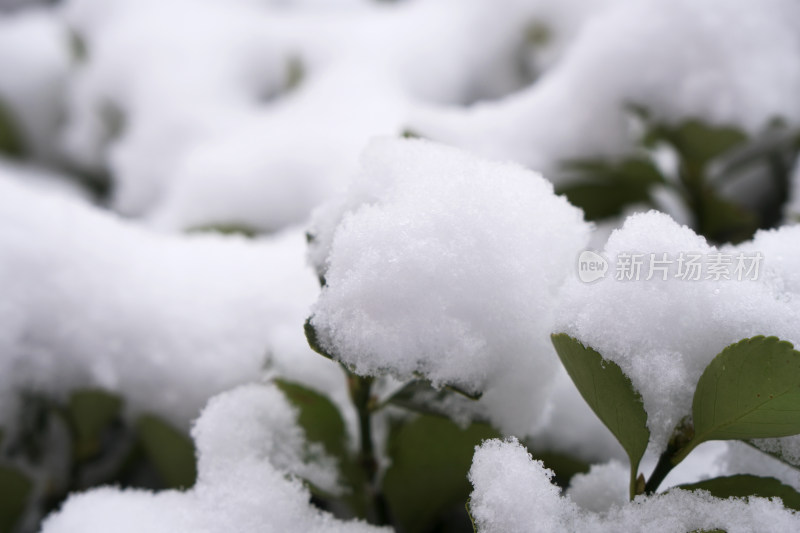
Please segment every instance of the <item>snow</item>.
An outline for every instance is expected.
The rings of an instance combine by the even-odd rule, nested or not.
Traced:
[[[283,395],[276,387],[257,384],[249,384],[214,397],[209,401],[199,419],[195,422],[192,433],[197,445],[198,455],[198,475],[201,482],[210,482],[227,476],[227,472],[236,468],[238,462],[250,459],[261,460],[268,459],[271,464],[280,471],[301,477],[328,491],[338,491],[338,473],[334,459],[326,455],[320,443],[307,443],[302,429],[297,424],[297,410],[289,407]]]
[[[52,169],[42,165],[0,157],[0,175],[6,180],[12,180],[25,185],[32,189],[55,195],[61,195],[87,202],[91,200],[89,192],[75,181],[73,176]]]
[[[114,176],[114,207],[125,214],[142,214],[159,196],[159,192],[174,172],[182,153],[210,132],[222,130],[258,108],[259,99],[279,92],[286,82],[287,58],[264,27],[256,5],[238,2],[228,8],[221,2],[154,1],[105,3],[85,0],[68,3],[65,9],[66,21],[86,44],[87,57],[71,80],[63,142],[64,150],[76,162],[89,169],[109,168]],[[179,20],[181,32],[174,31]]]
[[[655,452],[664,448],[673,429],[684,416],[689,415],[695,386],[706,365],[726,346],[745,338],[758,335],[775,336],[794,343],[800,341],[797,300],[794,296],[800,288],[800,280],[796,280],[800,255],[794,252],[799,227],[788,227],[775,231],[758,233],[753,242],[717,250],[685,226],[680,226],[666,215],[650,212],[629,217],[623,227],[611,234],[603,253],[609,261],[608,275],[596,283],[584,284],[573,275],[564,286],[556,330],[569,333],[619,365],[642,395]],[[761,272],[757,280],[687,280],[676,278],[677,258],[681,252],[704,254],[704,265],[712,261],[713,253],[762,253]],[[668,281],[662,281],[660,273],[647,282],[647,264],[639,281],[617,280],[621,254],[655,253],[660,259],[665,252],[673,260]]]
[[[221,532],[225,531],[256,532],[306,531],[317,533],[365,533],[385,530],[354,521],[340,521],[312,506],[309,491],[296,476],[307,473],[310,466],[303,463],[305,440],[303,432],[296,424],[296,413],[277,389],[271,386],[247,385],[211,399],[192,430],[198,452],[198,482],[192,489],[182,492],[173,490],[154,493],[141,490],[123,490],[107,487],[73,495],[59,511],[49,516],[42,527],[42,533],[117,531],[121,533],[139,531],[182,533]],[[315,474],[326,471],[317,467]]]
[[[486,442],[476,450],[469,478],[474,487],[470,502],[471,512],[480,533],[489,532],[495,533],[518,531],[538,532],[561,531],[578,531],[592,533],[623,531],[657,531],[681,533],[688,531],[722,529],[729,532],[795,532],[800,525],[800,515],[784,508],[779,499],[756,498],[720,500],[703,491],[691,492],[676,490],[648,497],[639,496],[632,502],[617,503],[602,513],[593,512],[591,508],[610,496],[601,493],[610,489],[603,483],[623,476],[619,466],[598,467],[577,482],[578,500],[589,503],[589,509],[582,508],[569,496],[560,496],[558,488],[550,482],[553,474],[538,461],[533,460],[524,447],[513,439],[508,441],[492,440]]]
[[[576,474],[570,481],[570,485],[566,495],[581,508],[599,513],[608,511],[611,507],[624,505],[628,500],[628,487],[630,472],[629,465],[617,460],[613,460],[606,463],[592,465],[588,473]]]
[[[474,489],[470,496],[470,513],[480,531],[502,532],[527,531],[532,533],[569,530],[569,516],[578,512],[578,506],[570,500],[561,498],[560,489],[551,483],[553,472],[545,468],[541,461],[534,461],[522,445],[514,439],[503,441],[493,439],[486,442],[476,449],[469,477]]]
[[[36,390],[56,397],[77,388],[95,386],[121,393],[133,412],[152,411],[185,428],[210,396],[260,377],[267,369],[331,394],[343,404],[347,403],[341,370],[308,349],[301,326],[318,291],[315,276],[303,263],[305,241],[301,230],[288,231],[271,239],[257,240],[216,236],[171,236],[149,232],[60,193],[40,191],[0,174],[0,294],[0,319],[4,325],[0,334],[0,420],[4,426],[12,417],[19,389]]]
[[[64,150],[74,161],[91,170],[109,168],[114,178],[112,208],[128,215],[151,217],[163,227],[180,228],[232,221],[270,231],[303,221],[318,203],[345,186],[364,144],[374,135],[401,133],[412,104],[421,101],[457,102],[505,93],[523,85],[514,58],[524,39],[525,9],[510,0],[507,11],[481,0],[448,0],[383,5],[363,2],[341,9],[288,9],[251,2],[223,2],[218,0],[122,1],[112,5],[94,0],[74,0],[66,5],[65,18],[87,44],[88,56],[71,81],[67,122],[63,137]],[[290,88],[292,68],[303,74],[298,87]],[[179,19],[181,32],[173,31]],[[472,38],[480,30],[481,40]]]
[[[160,200],[150,213],[154,223],[169,230],[218,223],[237,223],[273,231],[290,224],[302,224],[315,207],[344,188],[351,178],[353,164],[366,139],[377,133],[388,135],[398,133],[406,102],[403,94],[395,89],[391,80],[353,65],[341,64],[313,75],[294,92],[266,109],[256,111],[230,128],[223,128],[186,150]]]
[[[340,522],[312,508],[298,476],[335,493],[339,488],[334,460],[304,439],[294,412],[271,386],[237,386],[280,376],[331,396],[354,433],[354,416],[341,367],[310,351],[301,329],[310,314],[326,349],[358,373],[388,376],[374,385],[378,398],[420,376],[484,395],[477,403],[458,396],[446,405],[461,424],[471,415],[487,416],[505,433],[529,438],[536,451],[559,451],[597,464],[574,480],[566,497],[550,483],[551,474],[513,441],[485,443],[475,455],[473,511],[482,531],[587,530],[797,529],[797,516],[766,500],[720,502],[705,495],[674,492],[627,503],[625,453],[585,403],[559,364],[548,336],[565,330],[620,365],[644,398],[652,440],[641,470],[648,472],[677,422],[690,412],[692,393],[703,368],[723,347],[744,337],[769,334],[800,343],[800,226],[761,232],[750,243],[717,249],[679,223],[693,218],[668,188],[653,192],[672,218],[631,206],[620,218],[592,228],[538,173],[557,183],[564,158],[626,154],[638,135],[626,106],[645,105],[657,120],[699,119],[756,133],[777,116],[793,128],[800,124],[800,5],[792,0],[600,0],[169,0],[66,1],[0,0],[0,104],[9,108],[29,152],[23,161],[0,161],[0,427],[12,425],[21,391],[31,390],[62,399],[77,388],[101,387],[124,396],[128,416],[151,411],[184,429],[213,395],[194,432],[200,455],[200,482],[192,491],[151,493],[106,488],[74,496],[44,531],[143,530],[168,531],[373,531],[363,524]],[[618,256],[624,253],[763,253],[762,273],[757,281],[615,281]],[[700,446],[665,481],[664,486],[723,473],[749,472],[776,477],[800,489],[796,471],[751,448],[716,442]],[[589,285],[577,281],[576,258],[589,245],[610,259],[609,278]],[[181,233],[209,225],[234,225],[269,234],[255,239]],[[800,464],[800,437],[758,441],[756,445]],[[106,173],[111,194],[93,206],[79,182]],[[796,166],[787,222],[800,214],[800,168]],[[391,414],[375,416],[375,442],[382,451]],[[313,239],[307,255],[316,272],[304,263],[306,229]],[[406,131],[430,141],[389,139]],[[675,164],[663,150],[655,154],[661,167]],[[723,190],[747,197],[751,189]]]
[[[794,436],[772,439],[756,439],[752,442],[757,448],[768,453],[774,454],[791,465],[800,465],[800,439]]]
[[[549,340],[555,290],[572,264],[576,251],[587,242],[589,229],[580,211],[553,194],[550,182],[516,165],[479,159],[458,150],[418,140],[386,139],[372,142],[363,154],[361,170],[341,205],[348,206],[333,234],[324,274],[327,283],[313,309],[312,322],[325,349],[360,374],[390,374],[400,379],[413,379],[418,372],[438,386],[449,384],[483,394],[483,400],[502,429],[529,434],[539,420],[552,380],[559,367]],[[328,238],[322,236],[318,245],[324,250]]]
[[[726,452],[718,458],[717,462],[720,468],[732,474],[747,474],[778,479],[781,482],[792,487],[796,490],[800,490],[800,471],[760,451],[748,444],[733,441],[726,443],[727,448]]]
[[[0,93],[0,105],[9,112],[22,137],[23,146],[33,155],[44,160],[54,160],[57,155],[57,132],[63,108],[62,94],[66,85],[70,61],[67,32],[49,12],[43,9],[29,9],[15,13],[0,16]]]
[[[510,96],[464,108],[431,105],[414,112],[408,127],[425,137],[458,146],[491,158],[511,159],[551,175],[562,160],[593,155],[615,155],[625,152],[633,138],[624,108],[633,103],[647,108],[658,118],[674,121],[695,116],[714,124],[736,124],[753,133],[777,116],[793,124],[800,122],[800,105],[796,96],[800,91],[800,37],[796,30],[800,17],[800,7],[792,0],[773,0],[756,4],[747,1],[713,0],[698,2],[686,0],[604,2],[582,26],[560,58],[533,85]]]

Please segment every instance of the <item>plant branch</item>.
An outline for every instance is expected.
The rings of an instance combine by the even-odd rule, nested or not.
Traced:
[[[375,453],[372,435],[372,417],[375,405],[371,393],[372,384],[375,378],[369,377],[364,377],[348,372],[348,385],[351,399],[357,411],[359,427],[359,464],[365,476],[364,491],[368,503],[367,520],[378,525],[386,525],[390,523],[388,507],[385,497],[380,489],[378,481],[378,463]]]
[[[650,477],[646,482],[644,488],[644,493],[648,495],[655,493],[663,481],[667,476],[699,443],[694,438],[694,429],[692,424],[687,419],[683,419],[678,425],[673,432],[666,449],[661,455]]]

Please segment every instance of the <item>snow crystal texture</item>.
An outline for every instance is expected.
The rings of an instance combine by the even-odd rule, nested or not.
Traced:
[[[437,385],[451,384],[473,392],[484,392],[484,402],[497,413],[500,426],[528,433],[538,418],[559,364],[548,339],[556,292],[589,235],[580,211],[553,194],[551,184],[536,174],[512,164],[485,161],[457,150],[422,141],[386,139],[372,142],[363,155],[361,171],[340,207],[340,224],[317,235],[315,257],[325,256],[325,244],[332,243],[322,270],[327,284],[313,310],[312,322],[325,349],[363,375],[388,372],[404,380],[421,374]],[[336,220],[325,212],[324,221]]]
[[[696,385],[704,369],[723,348],[742,339],[759,335],[773,335],[798,345],[800,337],[799,277],[800,255],[795,244],[800,233],[798,226],[757,233],[753,241],[720,249],[711,246],[687,227],[678,225],[665,214],[652,212],[632,216],[609,239],[603,252],[610,265],[606,277],[594,283],[581,283],[574,274],[565,285],[556,330],[567,332],[619,365],[642,395],[655,452],[663,449],[673,429],[683,417],[691,414],[691,403]],[[677,259],[681,254],[700,253],[706,266],[717,252],[735,257],[739,253],[751,257],[760,252],[759,273],[742,279],[706,279],[710,270],[703,271],[701,280],[678,278]],[[639,280],[618,279],[621,272],[629,272],[627,256],[642,254],[646,258]],[[672,261],[666,281],[658,271],[648,281],[650,254]]]
[[[484,443],[476,452],[470,472],[470,480],[474,487],[470,502],[471,513],[480,533],[576,531],[584,533],[610,533],[619,531],[681,533],[698,530],[722,529],[730,533],[763,532],[779,533],[796,531],[800,525],[800,515],[783,507],[781,500],[752,497],[748,499],[717,499],[703,491],[691,492],[676,490],[648,497],[638,496],[635,501],[614,505],[604,513],[597,513],[580,507],[568,496],[561,497],[558,487],[550,483],[553,473],[531,457],[519,442],[491,440]],[[601,482],[596,481],[593,504],[605,497],[601,493],[609,489]],[[602,479],[619,477],[609,470],[594,470],[595,474]],[[583,489],[582,500],[590,496]]]

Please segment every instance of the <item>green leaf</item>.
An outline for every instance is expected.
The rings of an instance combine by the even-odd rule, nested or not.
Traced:
[[[471,490],[467,477],[475,447],[485,439],[499,437],[498,433],[486,424],[474,424],[466,429],[461,429],[451,421],[435,416],[423,415],[410,422],[396,425],[390,430],[388,450],[391,464],[384,477],[383,489],[394,517],[404,531],[448,531],[446,524],[455,520],[468,530],[470,521],[463,505]]]
[[[762,477],[751,475],[735,475],[705,480],[697,483],[680,485],[676,488],[690,491],[697,490],[706,490],[716,497],[724,499],[735,497],[742,498],[750,496],[756,496],[766,498],[780,497],[785,507],[800,511],[800,493],[791,487],[772,477]]]
[[[145,453],[151,460],[166,486],[170,488],[189,488],[195,484],[197,474],[196,469],[194,448],[190,439],[157,417],[150,415],[143,415],[136,421],[136,430],[139,441]]]
[[[644,140],[645,144],[651,145],[655,142],[663,141],[673,146],[680,155],[685,164],[701,172],[710,161],[724,154],[747,140],[747,136],[740,130],[734,127],[710,125],[695,119],[691,119],[676,125],[658,124],[651,128]]]
[[[455,385],[444,385],[444,389],[455,393],[472,401],[476,401],[481,399],[483,393],[482,391],[476,392],[471,392],[460,387]]]
[[[12,112],[7,106],[0,102],[0,154],[4,154],[15,158],[24,156],[25,148],[23,139],[18,126]]]
[[[748,142],[719,158],[710,170],[710,179],[718,190],[721,184],[729,183],[738,188],[737,183],[758,183],[762,186],[755,203],[750,202],[748,208],[757,218],[757,228],[768,228],[780,225],[782,221],[783,207],[789,198],[792,170],[800,148],[798,132],[779,123],[775,123]]]
[[[340,479],[349,490],[343,499],[355,516],[363,516],[366,511],[364,496],[358,492],[364,483],[364,474],[349,452],[347,445],[348,436],[345,423],[337,407],[325,396],[301,385],[276,378],[275,384],[299,411],[298,424],[303,428],[307,441],[321,443],[328,454],[337,459],[339,464]],[[306,479],[313,493],[320,499],[333,497]]]
[[[638,188],[631,188],[619,183],[594,183],[580,182],[560,186],[556,192],[560,195],[564,195],[571,204],[583,210],[586,219],[594,221],[620,215],[627,206],[640,203],[650,203],[649,193]]]
[[[191,227],[187,229],[187,233],[216,233],[224,235],[237,235],[249,238],[254,238],[259,234],[259,230],[253,227],[243,223],[231,222],[220,222],[222,223],[217,223]]]
[[[635,390],[630,380],[614,362],[604,360],[599,353],[564,333],[551,335],[552,341],[563,364],[581,394],[595,413],[608,428],[624,448],[630,460],[632,487],[638,470],[639,464],[648,444],[650,434],[647,425],[647,417],[640,394]]]
[[[795,469],[800,470],[800,462],[792,451],[784,449],[783,442],[778,439],[755,439],[753,440],[745,440],[744,443],[750,446],[754,449],[771,457]]]
[[[389,404],[422,414],[429,414],[449,418],[452,411],[449,407],[461,404],[466,411],[473,402],[480,398],[480,396],[470,395],[452,387],[434,388],[429,381],[422,379],[417,379],[408,382],[382,403]]]
[[[94,456],[100,451],[102,434],[105,429],[119,416],[123,403],[120,397],[101,390],[87,390],[75,391],[68,399],[65,413],[69,420],[74,433],[74,457],[79,460],[86,460]]]
[[[329,359],[334,359],[331,355],[327,353],[320,343],[317,333],[311,322],[312,317],[309,317],[304,324],[304,330],[307,341],[312,350]]]
[[[702,217],[698,222],[697,232],[716,242],[728,242],[737,243],[751,238],[759,226],[759,220],[755,213],[745,208],[720,197],[712,189],[704,189]]]
[[[563,165],[565,172],[590,179],[597,182],[606,181],[622,182],[632,186],[643,185],[654,185],[665,181],[659,170],[651,160],[634,156],[617,161],[608,161],[604,159],[583,159],[566,161]]]
[[[325,396],[301,385],[276,378],[274,382],[287,398],[299,411],[298,423],[304,429],[307,440],[322,443],[328,453],[336,457],[345,457],[347,448],[347,435],[345,423],[337,407]]]
[[[777,155],[786,155],[790,160],[800,147],[797,143],[798,139],[798,131],[789,129],[782,125],[772,125],[757,137],[727,152],[719,162],[717,173],[721,176],[729,176],[740,172]]]
[[[52,401],[41,395],[23,391],[21,395],[22,404],[19,414],[15,434],[8,437],[12,440],[11,447],[14,453],[20,452],[30,463],[38,463],[42,461],[47,451],[47,437],[50,425],[54,418],[60,416],[60,411]]]
[[[553,38],[553,31],[548,25],[541,21],[538,20],[527,25],[524,31],[525,42],[530,45],[537,48],[541,48],[552,42]]]
[[[436,389],[427,381],[420,379],[410,381],[386,399],[383,403],[402,408],[422,414],[427,414],[448,417],[447,411],[442,408],[441,404],[447,400],[454,393],[445,389]]]
[[[106,136],[105,142],[110,143],[120,137],[126,129],[127,123],[127,117],[124,110],[118,103],[111,100],[102,101],[98,109],[99,119],[104,128]]]
[[[72,28],[69,33],[69,46],[72,58],[75,63],[82,64],[86,62],[88,58],[88,47],[85,39],[83,35]]]
[[[288,59],[286,70],[286,84],[285,88],[287,92],[295,89],[300,86],[300,85],[306,77],[306,69],[302,61],[299,57],[293,56]]]
[[[31,481],[16,469],[0,466],[0,533],[6,533],[11,531],[20,518],[26,507],[28,498],[33,486]]]
[[[757,336],[728,346],[712,360],[701,376],[694,395],[692,410],[695,436],[692,440],[693,445],[710,440],[767,438],[788,436],[800,433],[800,353],[794,350],[792,344],[774,337]]]
[[[651,189],[655,185],[665,181],[653,163],[639,157],[633,157],[620,161],[608,161],[591,159],[566,161],[563,166],[569,182],[557,188],[557,193],[565,195],[572,204],[582,209],[588,220],[596,220],[620,215],[627,206],[640,203],[651,204]]]
[[[465,504],[465,508],[470,521],[473,533],[478,533],[477,525],[476,524],[474,518],[472,514],[471,505],[471,498],[468,498]]]

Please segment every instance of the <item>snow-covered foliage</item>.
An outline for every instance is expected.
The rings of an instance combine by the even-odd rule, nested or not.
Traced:
[[[551,483],[553,472],[545,468],[541,461],[535,461],[518,442],[493,440],[486,443],[477,450],[469,478],[475,487],[470,500],[470,507],[479,532],[531,532],[576,531],[591,533],[626,531],[660,531],[672,533],[719,529],[730,532],[743,532],[793,531],[800,527],[800,516],[793,511],[785,509],[779,500],[754,497],[746,499],[718,499],[705,492],[690,492],[678,489],[650,498],[638,498],[631,502],[613,503],[602,513],[580,508],[569,495],[561,496],[558,488]],[[611,473],[604,470],[593,470],[592,474],[606,478]],[[597,486],[601,491],[606,485],[601,482]]]
[[[794,0],[65,0],[0,0],[0,531],[57,533],[77,531],[471,531],[470,517],[480,531],[796,531],[800,523],[800,350],[800,191],[800,5]],[[730,406],[745,407],[722,421]]]
[[[369,533],[383,530],[363,523],[340,521],[310,505],[310,491],[294,476],[308,473],[310,466],[303,461],[305,442],[303,432],[296,424],[296,413],[276,388],[249,384],[213,398],[194,425],[193,434],[197,446],[199,478],[195,487],[186,492],[168,491],[155,494],[144,491],[103,488],[71,497],[60,511],[52,515],[43,525],[42,533],[126,531],[172,532],[179,531],[212,532],[227,531],[258,532],[303,531],[318,533]],[[327,466],[316,465],[311,477],[316,480],[322,475],[335,473]]]
[[[40,159],[51,160],[57,157],[57,131],[64,112],[64,94],[68,81],[70,60],[67,29],[58,19],[45,10],[33,9],[0,17],[0,99],[3,109],[13,118],[24,138],[23,147]]]
[[[748,131],[755,131],[777,116],[796,123],[800,118],[800,105],[796,96],[800,88],[800,62],[797,55],[800,39],[795,29],[800,21],[800,8],[793,0],[772,0],[755,6],[747,1],[733,2],[727,0],[621,1],[600,2],[601,8],[581,26],[581,31],[538,83],[507,98],[479,104],[466,109],[433,107],[417,110],[409,126],[420,134],[496,158],[512,159],[543,170],[555,170],[560,159],[582,157],[589,153],[618,154],[630,141],[630,123],[626,118],[626,105],[644,106],[660,117],[673,122],[689,117],[700,117],[714,124],[737,124]]]
[[[346,206],[327,254],[312,249],[315,256],[328,256],[321,270],[327,283],[313,311],[312,324],[328,353],[364,374],[387,371],[404,381],[422,373],[437,386],[452,384],[473,393],[481,392],[489,413],[502,430],[523,435],[532,433],[543,409],[558,364],[548,340],[557,288],[574,262],[575,252],[587,243],[589,229],[579,211],[552,193],[552,185],[541,177],[515,165],[490,163],[459,151],[417,140],[375,140],[364,152],[361,170],[341,205]],[[329,239],[323,236],[318,247],[323,248]],[[558,232],[557,243],[550,238]]]
[[[67,4],[66,19],[84,40],[88,56],[72,85],[64,140],[69,154],[88,167],[110,167],[117,182],[113,205],[126,214],[151,215],[161,224],[172,228],[223,222],[238,222],[270,230],[302,221],[315,205],[346,182],[362,147],[371,135],[401,133],[411,101],[461,102],[504,93],[521,85],[513,58],[524,37],[525,9],[509,1],[498,7],[493,2],[452,0],[381,5],[367,2],[344,10],[265,9],[256,3],[215,0],[157,2],[80,0]],[[111,110],[125,125],[117,138],[102,118]]]
[[[320,359],[307,347],[300,326],[317,292],[315,276],[303,263],[304,237],[298,230],[260,241],[207,236],[182,237],[152,233],[70,198],[50,192],[34,192],[0,174],[0,280],[3,296],[0,305],[3,327],[0,331],[0,414],[0,424],[6,426],[13,419],[18,390],[32,390],[60,396],[79,387],[99,387],[124,394],[134,412],[154,411],[185,427],[210,397],[229,388],[258,378],[261,373],[271,369],[323,391],[341,389],[339,368]]]
[[[569,333],[617,363],[642,395],[653,442],[665,444],[669,434],[682,417],[690,413],[693,392],[701,374],[712,358],[726,346],[742,338],[758,335],[773,335],[794,343],[800,342],[797,290],[800,285],[794,284],[800,262],[793,260],[793,243],[797,241],[799,228],[785,228],[772,232],[759,233],[751,243],[717,249],[686,227],[681,227],[664,214],[652,212],[632,216],[609,239],[603,252],[609,260],[609,275],[596,283],[586,284],[573,275],[561,295],[557,330]],[[678,262],[671,263],[666,282],[659,270],[648,280],[651,255],[676,259],[682,254],[699,254],[707,271],[716,254],[730,257],[732,272],[738,255],[757,251],[764,255],[758,279],[707,279],[705,273],[700,280],[684,279],[677,274]],[[631,253],[645,258],[640,281],[619,278]]]

